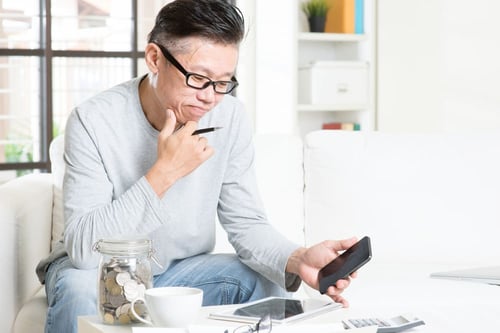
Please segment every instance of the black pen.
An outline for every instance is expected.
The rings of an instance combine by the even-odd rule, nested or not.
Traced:
[[[211,132],[215,131],[219,129],[221,129],[224,127],[211,127],[207,128],[204,128],[195,130],[192,134],[193,135],[201,134],[204,133]]]

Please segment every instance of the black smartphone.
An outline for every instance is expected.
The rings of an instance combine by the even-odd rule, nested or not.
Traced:
[[[346,250],[336,258],[320,270],[318,274],[319,284],[319,290],[321,294],[324,294],[330,286],[334,285],[340,279],[347,278],[352,273],[358,269],[370,260],[372,255],[370,237],[365,236],[352,246]]]

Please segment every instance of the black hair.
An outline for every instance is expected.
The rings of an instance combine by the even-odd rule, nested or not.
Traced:
[[[162,7],[155,20],[155,25],[148,36],[148,42],[158,43],[166,46],[171,45],[175,45],[176,41],[183,38],[192,36],[199,37],[218,43],[239,45],[244,36],[244,20],[241,11],[235,6],[229,3],[225,0],[176,0]]]

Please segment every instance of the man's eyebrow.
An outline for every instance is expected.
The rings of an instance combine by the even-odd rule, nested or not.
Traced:
[[[212,71],[211,68],[207,67],[203,64],[197,65],[199,64],[195,64],[193,65],[195,66],[191,65],[189,66],[195,68],[192,70],[188,70],[188,71],[193,73],[207,76],[213,79],[213,77],[217,75],[217,74]],[[220,77],[222,77],[227,76],[231,78],[235,76],[235,71],[228,71],[228,72],[221,74]],[[199,73],[197,72],[200,71],[204,73],[205,74]]]
[[[212,70],[208,69],[203,66],[201,66],[195,70],[203,71],[204,74],[195,72],[192,73],[208,76],[212,79],[214,79],[215,76],[217,76]],[[227,72],[220,75],[218,76],[220,77],[224,77],[226,76],[231,78],[235,76],[235,73],[233,72]]]

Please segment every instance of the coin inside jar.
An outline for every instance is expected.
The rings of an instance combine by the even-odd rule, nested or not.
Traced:
[[[117,265],[116,262],[110,262],[109,266],[105,264],[103,268],[105,273],[102,277],[101,281],[104,288],[100,293],[100,306],[103,310],[104,314],[104,321],[109,324],[113,324],[117,322],[121,324],[126,324],[132,322],[138,322],[129,311],[131,302],[139,297],[143,297],[145,291],[148,286],[144,282],[141,276],[136,271],[134,275],[130,273],[131,266],[125,265]],[[145,308],[140,308],[136,312],[142,316],[146,316],[146,312]]]
[[[148,258],[148,251],[141,256],[137,255],[131,257],[130,252],[125,255],[119,257],[115,252],[113,256],[104,254],[101,259],[99,272],[98,301],[98,306],[101,317],[104,323],[112,325],[123,325],[140,321],[130,312],[131,302],[139,298],[143,298],[145,290],[152,287],[152,277],[150,265]],[[143,318],[148,316],[146,307],[141,301],[137,301],[134,308],[137,314]]]

